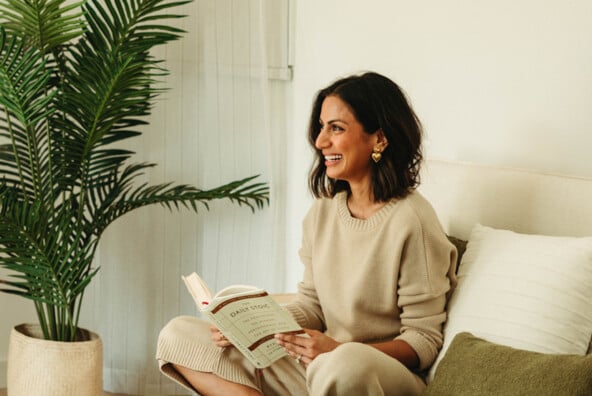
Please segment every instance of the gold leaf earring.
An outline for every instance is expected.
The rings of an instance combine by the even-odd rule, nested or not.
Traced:
[[[371,156],[374,162],[377,163],[381,160],[382,156],[381,152],[379,147],[374,147],[373,151]]]

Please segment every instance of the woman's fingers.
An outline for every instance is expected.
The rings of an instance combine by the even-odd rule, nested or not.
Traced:
[[[311,339],[308,336],[308,330],[306,335],[280,334],[275,335],[276,340],[291,357],[295,359],[297,363],[307,367],[312,361],[316,355],[311,348],[313,344]]]
[[[278,342],[281,345],[286,344],[290,344],[295,346],[306,347],[308,338],[306,337],[290,334],[276,334],[275,337]]]
[[[214,326],[210,326],[211,338],[214,343],[219,347],[227,347],[232,345],[224,335]]]
[[[341,344],[340,343],[319,331],[314,330],[304,329],[306,334],[304,335],[280,334],[276,334],[275,338],[280,345],[292,356],[300,362],[310,363],[313,360],[320,354],[331,351]]]

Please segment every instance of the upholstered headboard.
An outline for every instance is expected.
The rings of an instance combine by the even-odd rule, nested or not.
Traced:
[[[470,163],[430,160],[423,164],[421,191],[433,205],[447,233],[467,240],[473,226],[478,223],[493,227],[511,229],[517,232],[551,235],[578,236],[592,236],[592,179],[498,167],[479,165]]]

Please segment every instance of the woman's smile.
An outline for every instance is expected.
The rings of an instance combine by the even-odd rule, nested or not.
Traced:
[[[327,167],[332,166],[336,164],[342,159],[342,155],[338,154],[333,154],[331,155],[325,155],[325,164]]]

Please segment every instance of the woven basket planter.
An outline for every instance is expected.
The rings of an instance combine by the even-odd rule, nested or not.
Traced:
[[[58,396],[102,396],[102,342],[98,335],[86,330],[81,330],[88,335],[88,341],[72,342],[62,342],[50,341],[43,339],[39,325],[21,324],[13,328],[10,336],[8,356],[7,378],[8,396],[30,396],[35,395]]]

